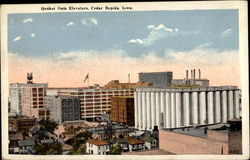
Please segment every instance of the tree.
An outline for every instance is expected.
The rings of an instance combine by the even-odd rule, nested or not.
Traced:
[[[113,144],[111,150],[111,154],[115,154],[118,155],[116,154],[121,154],[121,150],[122,150],[121,146],[117,143],[115,144]]]
[[[42,125],[41,128],[41,130],[45,130],[50,132],[53,133],[56,128],[57,130],[58,123],[53,120],[48,119],[44,120],[44,118],[41,122],[40,120],[40,125]]]
[[[84,154],[86,150],[86,148],[85,144],[88,139],[92,138],[92,133],[87,131],[86,132],[82,132],[77,135],[74,137],[67,140],[66,143],[73,146],[73,150],[69,153],[72,154]]]
[[[35,149],[36,154],[43,155],[53,155],[62,154],[62,145],[59,143],[57,143],[53,142],[55,143],[40,144],[36,144],[34,147],[34,151]]]

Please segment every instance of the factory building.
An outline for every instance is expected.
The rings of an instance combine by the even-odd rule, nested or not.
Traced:
[[[162,87],[171,86],[173,77],[173,72],[169,72],[169,71],[167,72],[143,72],[139,73],[139,82],[144,82],[153,83],[153,86],[159,86],[157,87],[161,86]]]
[[[126,89],[140,87],[152,86],[154,84],[146,82],[130,83],[120,83],[119,80],[113,80],[111,81],[102,88],[103,89]]]
[[[69,96],[76,97],[80,99],[80,109],[81,119],[87,120],[91,120],[102,117],[100,116],[104,114],[110,113],[111,109],[111,97],[122,96],[133,96],[134,94],[134,89],[84,89],[80,89],[82,88],[76,89],[77,88],[73,89],[67,90],[62,90],[58,91],[57,95],[60,96]]]
[[[199,75],[198,78],[196,78],[195,73],[196,70],[194,69],[192,70],[191,71],[191,76],[189,79],[188,73],[189,73],[187,69],[186,72],[186,78],[182,79],[173,79],[172,82],[172,86],[188,85],[200,87],[201,86],[209,86],[209,80],[207,79],[201,78],[201,71],[199,68],[198,71]]]
[[[111,120],[117,122],[125,124],[130,126],[134,126],[134,97],[112,97],[111,100]]]
[[[56,121],[58,123],[62,123],[66,121],[75,121],[80,120],[80,103],[79,99],[75,97],[59,96],[47,96],[44,98],[45,104],[45,108],[49,110],[50,112],[50,119],[52,119]]]
[[[239,112],[240,114],[239,89],[235,86],[224,86],[220,87],[205,87],[182,89],[170,88],[166,88],[146,87],[136,88],[135,95],[135,128],[138,128],[140,130],[152,130],[154,126],[159,126],[159,128],[176,128],[185,126],[210,124],[221,123],[227,122],[227,120],[240,117]]]

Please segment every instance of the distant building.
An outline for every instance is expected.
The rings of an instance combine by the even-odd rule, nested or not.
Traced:
[[[78,88],[80,89],[75,89],[64,91],[60,91],[56,94],[60,95],[76,97],[80,99],[81,115],[81,119],[88,120],[96,120],[96,119],[101,117],[101,115],[109,113],[111,110],[111,97],[118,96],[133,96],[134,90],[132,89],[84,89]]]
[[[173,72],[142,72],[140,73],[139,74],[139,82],[144,82],[153,83],[153,86],[163,86],[161,87],[171,86],[173,77]]]
[[[91,139],[87,141],[86,146],[86,153],[88,153],[94,155],[106,155],[110,154],[111,148],[110,144],[106,141],[98,139]]]
[[[208,154],[219,155],[238,154],[242,154],[242,136],[241,129],[236,129],[228,124],[217,124],[215,125],[211,125],[199,127],[198,128],[190,127],[168,130],[160,130],[159,135],[160,140],[159,141],[160,145],[160,149],[176,154]]]
[[[140,87],[152,86],[154,84],[152,83],[146,82],[130,83],[120,83],[119,80],[113,80],[111,81],[102,88],[103,89],[129,89],[133,88]]]
[[[135,125],[134,124],[134,97],[112,97],[111,100],[111,120],[117,122],[121,123],[131,126]]]
[[[80,120],[80,103],[79,99],[75,97],[59,96],[47,96],[45,97],[44,98],[45,104],[45,108],[49,110],[50,112],[50,119],[52,119],[59,123],[62,123],[66,121],[73,121]]]
[[[176,128],[185,126],[198,125],[212,124],[219,123],[224,123],[231,119],[236,118],[240,118],[240,112],[239,89],[235,86],[222,86],[220,87],[207,87],[193,88],[181,89],[157,87],[146,87],[136,88],[135,95],[135,128],[142,130],[152,130],[154,126],[158,126],[159,129],[164,128]]]
[[[18,131],[23,132],[27,131],[31,128],[35,126],[35,119],[33,118],[9,118],[9,123],[7,124],[9,124],[8,128],[9,126],[9,131],[13,131],[16,132]]]
[[[43,99],[46,94],[46,91],[48,87],[48,84],[42,83],[16,83],[14,84],[10,84],[10,104],[11,112],[12,112],[30,117],[43,118],[48,118],[49,116],[49,111],[45,110],[44,107],[44,99]]]

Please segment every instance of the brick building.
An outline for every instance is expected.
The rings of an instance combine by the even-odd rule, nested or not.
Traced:
[[[134,98],[132,97],[112,97],[111,100],[111,120],[114,121],[125,124],[131,126],[135,125],[134,124]]]
[[[102,88],[105,89],[126,89],[138,87],[143,87],[144,85],[144,87],[148,86],[152,86],[154,84],[152,83],[146,82],[130,83],[120,83],[119,80],[113,80],[111,81]]]
[[[190,127],[188,128],[165,130],[160,130],[159,135],[159,145],[160,149],[176,154],[210,154],[219,155],[238,154],[242,154],[242,137],[241,130],[236,129],[235,131],[232,127],[227,124],[218,124],[216,125],[206,126],[195,128]]]

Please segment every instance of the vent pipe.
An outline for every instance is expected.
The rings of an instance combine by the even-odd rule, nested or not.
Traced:
[[[191,70],[191,79],[193,79],[193,70]]]
[[[199,79],[201,79],[201,72],[199,68]]]
[[[193,76],[194,76],[193,79],[195,79],[195,68],[194,70],[193,73],[194,71]]]
[[[188,70],[186,70],[186,79],[188,79]]]

